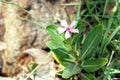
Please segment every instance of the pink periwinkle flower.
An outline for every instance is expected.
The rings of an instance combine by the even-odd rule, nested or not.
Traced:
[[[60,32],[60,34],[64,32],[65,32],[65,37],[66,39],[70,38],[72,33],[79,33],[79,30],[78,29],[74,29],[73,26],[75,26],[77,22],[78,21],[74,21],[69,25],[68,26],[67,21],[63,20],[62,19],[61,24],[63,27],[59,27],[57,30],[59,34]]]

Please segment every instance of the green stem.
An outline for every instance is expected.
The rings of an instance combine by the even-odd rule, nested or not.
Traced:
[[[103,12],[103,17],[106,11],[108,0],[106,0],[105,3],[104,9]]]
[[[78,9],[76,17],[76,20],[79,20],[81,15],[80,16],[80,11],[82,10],[80,10],[82,2],[80,1],[82,0],[79,0]]]

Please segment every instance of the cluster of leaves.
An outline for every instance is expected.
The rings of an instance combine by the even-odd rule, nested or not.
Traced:
[[[50,48],[53,53],[53,54],[58,62],[66,68],[62,71],[62,74],[61,74],[63,78],[70,78],[70,77],[79,73],[83,70],[87,72],[87,74],[82,73],[83,77],[86,76],[92,75],[93,77],[90,78],[96,78],[89,72],[94,72],[98,70],[104,66],[107,62],[108,61],[107,58],[100,57],[96,58],[93,58],[93,54],[94,56],[97,50],[97,48],[98,48],[102,38],[103,30],[101,25],[99,25],[95,26],[93,30],[88,34],[84,41],[83,40],[84,38],[83,39],[83,34],[82,34],[84,30],[84,29],[82,30],[81,28],[81,32],[78,34],[74,34],[72,38],[71,39],[67,39],[67,40],[62,36],[65,34],[61,35],[57,32],[57,29],[58,27],[54,25],[51,25],[46,28],[46,29],[51,36],[52,38],[52,40],[47,42],[47,46]],[[79,24],[78,27],[80,27]],[[82,42],[82,40],[83,41],[83,45]],[[82,46],[79,45],[82,44]]]
[[[116,7],[116,10],[108,15],[106,15],[106,7],[109,2],[109,0],[104,1],[105,5],[104,10],[101,9],[100,11],[95,13],[96,9],[97,7],[98,9],[99,0],[94,3],[93,2],[94,6],[90,9],[90,5],[93,3],[87,4],[89,3],[88,0],[86,0],[87,9],[79,10],[78,11],[77,17],[78,23],[76,27],[80,30],[79,34],[73,34],[72,37],[73,38],[67,39],[64,38],[64,32],[63,34],[59,34],[57,31],[58,26],[54,25],[48,25],[46,29],[49,35],[51,36],[52,40],[47,42],[47,45],[50,49],[53,54],[54,58],[63,66],[64,66],[63,71],[59,72],[59,73],[62,77],[66,79],[69,78],[74,77],[77,75],[75,74],[81,75],[81,79],[84,80],[107,80],[112,80],[112,77],[114,77],[116,73],[120,73],[117,61],[120,58],[116,56],[118,56],[120,51],[119,48],[120,50],[120,36],[119,32],[120,28],[120,21],[118,16],[120,16],[119,6],[117,4],[119,4],[119,2],[117,1],[113,1],[116,5],[113,6]],[[91,27],[90,28],[90,32],[87,31],[88,34],[86,34],[87,26]],[[82,2],[81,3],[80,1],[78,10],[79,9]],[[83,23],[88,23],[88,25],[87,25]],[[89,19],[90,17],[91,19],[90,21]],[[115,57],[113,56],[115,53]],[[112,63],[116,61],[116,63]],[[92,26],[91,24],[92,22]]]

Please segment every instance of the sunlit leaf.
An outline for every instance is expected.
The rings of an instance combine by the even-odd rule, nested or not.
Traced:
[[[102,27],[103,26],[99,25],[97,26],[90,32],[86,38],[82,47],[82,48],[81,52],[79,56],[80,60],[82,60],[87,57],[87,58],[92,56],[96,51],[98,49],[96,49],[98,46],[101,40],[102,34],[102,30],[103,32]]]
[[[49,27],[48,25],[46,29],[48,33],[50,35],[54,41],[61,43],[63,43],[64,39],[57,31],[57,29],[58,27],[54,25],[49,25]]]

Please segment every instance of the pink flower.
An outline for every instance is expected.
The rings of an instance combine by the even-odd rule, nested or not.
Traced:
[[[66,39],[70,38],[72,33],[79,33],[79,30],[78,29],[74,29],[73,26],[75,26],[77,22],[78,21],[73,21],[69,26],[65,20],[63,20],[62,19],[61,24],[63,27],[60,27],[57,29],[58,33],[62,34],[61,33],[65,32],[65,37]]]

